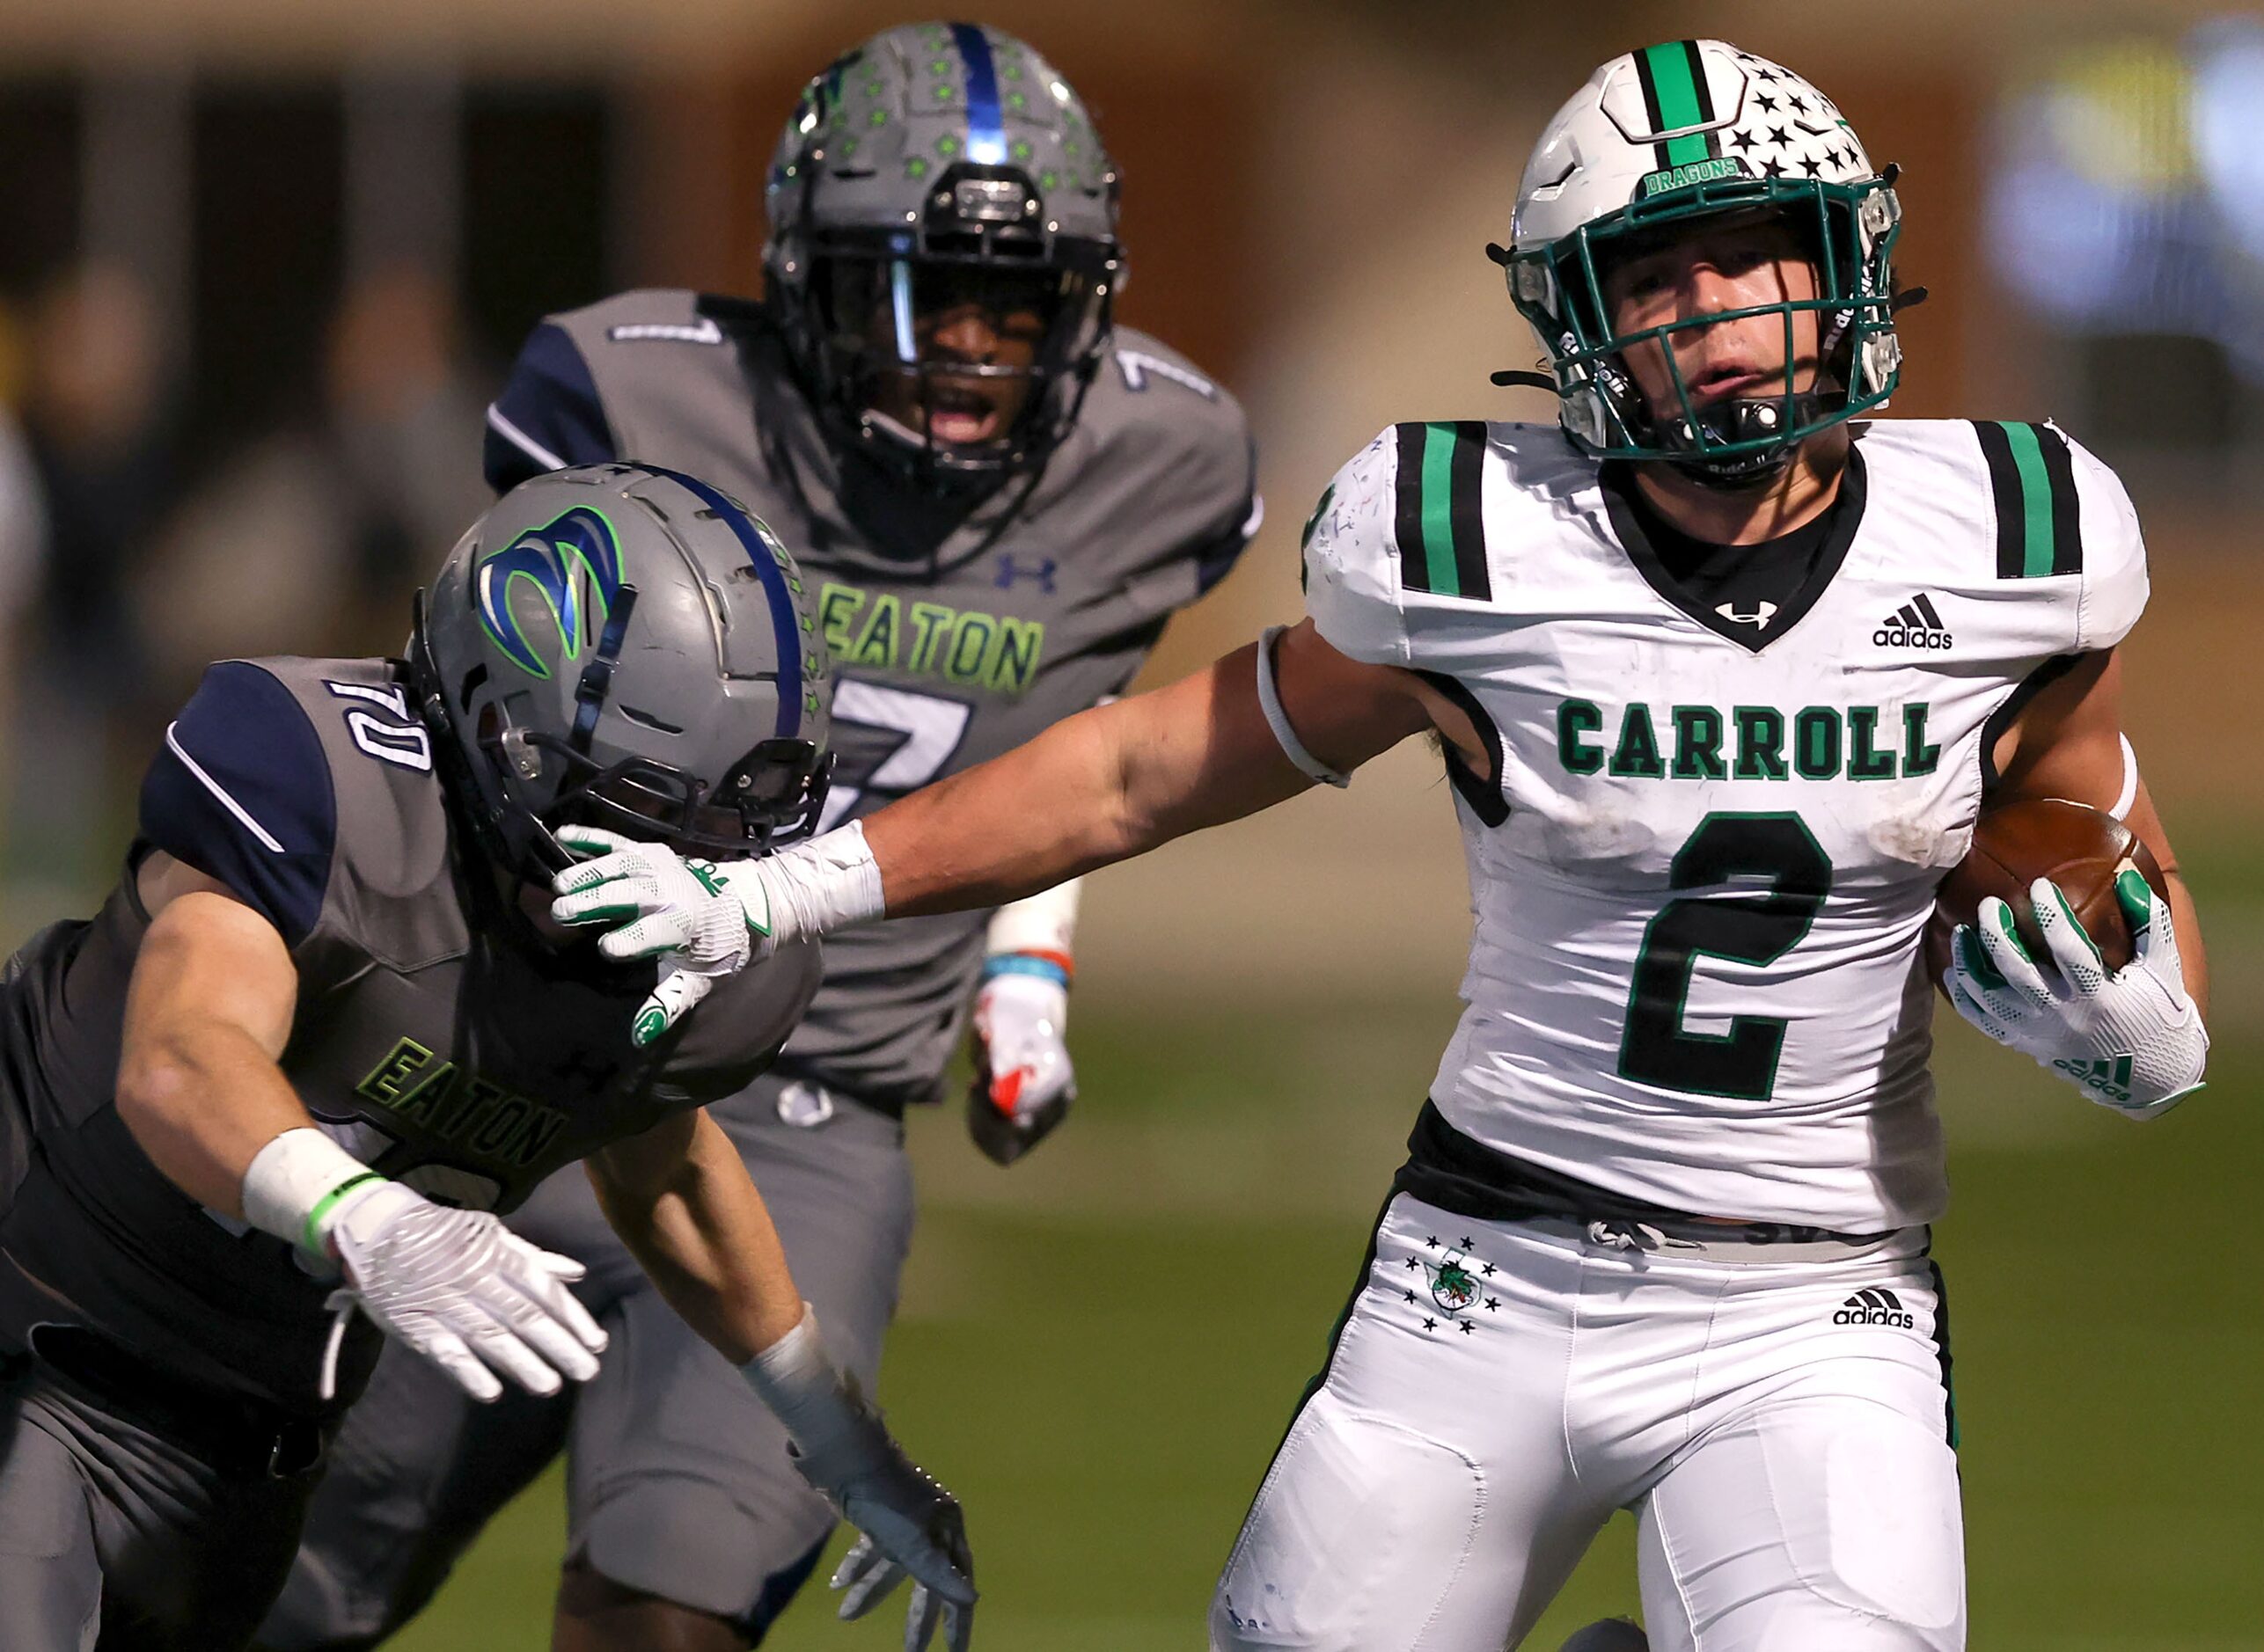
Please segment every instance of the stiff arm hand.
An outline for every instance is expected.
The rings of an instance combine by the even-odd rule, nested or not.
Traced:
[[[880,914],[878,876],[854,825],[797,846],[791,855],[722,863],[681,857],[667,847],[591,827],[566,826],[556,833],[561,845],[588,858],[557,875],[552,916],[563,925],[609,926],[599,949],[616,961],[662,961],[661,979],[634,1015],[633,1041],[640,1049],[652,1044],[705,997],[716,979],[735,973],[788,941]]]

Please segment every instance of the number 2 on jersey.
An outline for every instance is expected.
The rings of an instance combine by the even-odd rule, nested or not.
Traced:
[[[1777,961],[1807,933],[1832,884],[1830,860],[1795,813],[1715,813],[1708,815],[1673,859],[1668,880],[1673,889],[1698,888],[1749,880],[1767,884],[1754,893],[1689,896],[1670,901],[1648,925],[1635,966],[1618,1064],[1620,1076],[1665,1090],[1766,1101],[1771,1094],[1787,1021],[1777,1016],[1737,1014],[1724,1034],[1692,1033],[1682,1025],[1694,969],[1701,956],[1758,967]]]

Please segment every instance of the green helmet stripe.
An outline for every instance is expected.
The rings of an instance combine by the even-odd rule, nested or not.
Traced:
[[[1640,77],[1654,106],[1660,132],[1710,123],[1714,118],[1701,59],[1695,41],[1681,40],[1648,47],[1637,55]],[[1716,152],[1711,134],[1698,133],[1667,140],[1659,146],[1662,170],[1710,158]]]

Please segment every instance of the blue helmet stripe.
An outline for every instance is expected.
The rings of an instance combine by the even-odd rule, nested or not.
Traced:
[[[1007,156],[995,66],[989,41],[980,26],[955,22],[948,26],[966,69],[966,106],[969,125],[968,159],[985,164],[1005,164]]]
[[[796,737],[800,731],[804,695],[802,641],[798,632],[798,610],[784,573],[745,511],[712,486],[682,472],[641,463],[639,467],[678,482],[715,513],[740,541],[764,588],[774,632],[779,672],[779,720],[776,733],[780,738]]]

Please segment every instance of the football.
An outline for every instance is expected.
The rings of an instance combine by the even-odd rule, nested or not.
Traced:
[[[2152,854],[2122,821],[2102,810],[2066,800],[2025,800],[1983,811],[1976,824],[1969,852],[1942,882],[1926,934],[1926,956],[1932,976],[1938,983],[1949,961],[1951,932],[1957,925],[1975,923],[1981,900],[1992,894],[2007,902],[2024,944],[2039,960],[2048,958],[2033,917],[2027,889],[2036,878],[2049,878],[2059,886],[2111,971],[2121,969],[2131,958],[2134,940],[2113,890],[2115,871],[2125,859],[2133,862],[2158,895],[2167,896],[2167,884]]]

